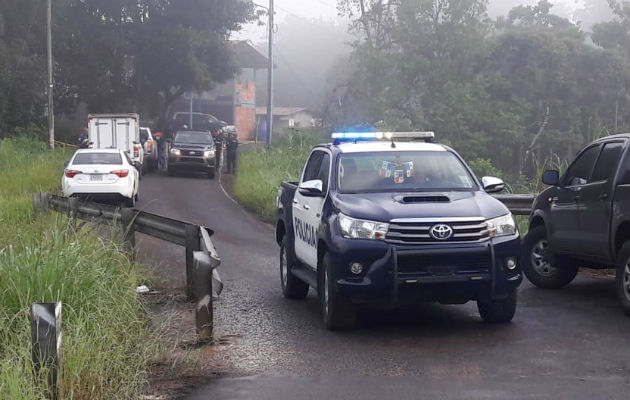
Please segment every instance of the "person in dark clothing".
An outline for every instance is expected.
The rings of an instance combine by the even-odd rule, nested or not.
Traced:
[[[236,132],[230,132],[228,137],[226,146],[227,148],[227,173],[235,173],[237,156],[238,140]]]
[[[216,154],[216,163],[217,169],[221,170],[220,169],[222,157],[223,146],[224,138],[222,128],[223,127],[218,124],[211,126],[211,132],[214,142]]]
[[[158,159],[158,168],[161,170],[165,169],[166,167],[166,139],[162,133],[159,131],[154,134],[154,138],[157,143]]]
[[[81,149],[85,149],[89,148],[89,143],[88,130],[84,129],[78,138],[78,147]]]

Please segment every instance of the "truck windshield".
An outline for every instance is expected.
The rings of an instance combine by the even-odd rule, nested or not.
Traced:
[[[442,191],[446,190],[465,191],[474,190],[476,185],[474,180],[460,160],[453,153],[446,151],[405,151],[399,152],[347,153],[342,155],[338,164],[338,188],[341,193],[396,192],[417,191]]]
[[[175,139],[175,143],[180,144],[195,144],[212,145],[213,143],[212,137],[209,133],[201,132],[177,132]]]

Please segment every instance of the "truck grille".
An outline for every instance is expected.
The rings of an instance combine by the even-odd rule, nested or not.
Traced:
[[[411,273],[429,276],[445,276],[463,274],[482,274],[489,273],[490,269],[491,259],[489,252],[485,252],[448,254],[449,253],[422,255],[415,254],[413,255],[399,254],[397,258],[399,273]]]
[[[487,224],[483,218],[478,219],[452,220],[422,220],[421,222],[413,221],[391,221],[386,239],[389,243],[403,244],[447,243],[460,242],[479,242],[489,239],[489,232]],[[452,229],[452,236],[444,240],[440,240],[433,237],[430,233],[432,228],[437,225],[446,225]]]

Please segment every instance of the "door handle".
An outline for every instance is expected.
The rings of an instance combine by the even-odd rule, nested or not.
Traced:
[[[305,210],[309,210],[310,208],[311,207],[307,204],[304,204],[303,207]]]
[[[294,199],[293,202],[293,204],[297,205],[298,204],[299,204],[298,200]]]
[[[603,193],[599,195],[599,199],[601,200],[605,200],[608,199],[609,195],[607,193]]]

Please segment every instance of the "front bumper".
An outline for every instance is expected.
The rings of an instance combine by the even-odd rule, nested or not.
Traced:
[[[184,156],[176,157],[169,155],[168,160],[168,167],[172,169],[182,170],[197,171],[202,171],[207,172],[215,168],[216,161],[216,157],[210,158],[198,157]]]
[[[373,240],[347,239],[340,237],[335,237],[328,249],[332,263],[335,267],[337,290],[355,303],[404,303],[420,301],[435,301],[454,304],[480,299],[498,299],[507,297],[509,293],[518,287],[522,281],[522,275],[519,263],[520,249],[520,239],[518,235],[513,235],[486,240],[482,242],[462,243],[447,243],[420,245],[399,245]],[[362,275],[354,275],[349,271],[352,262],[359,262],[364,266]],[[506,265],[508,257],[517,261],[517,267],[510,271]]]

